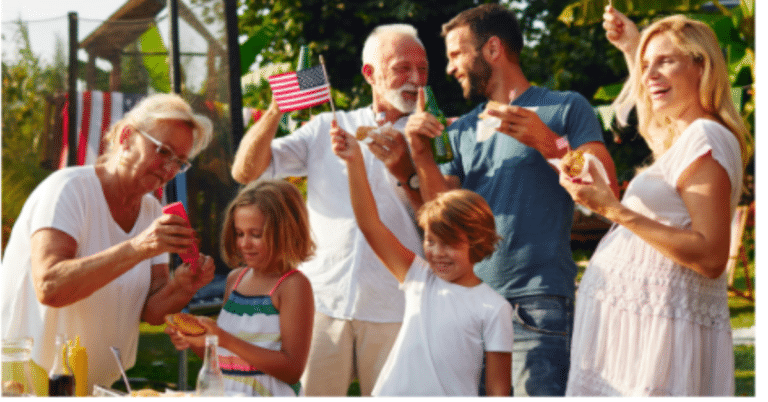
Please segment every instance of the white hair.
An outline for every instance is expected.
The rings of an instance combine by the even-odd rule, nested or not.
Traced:
[[[416,28],[409,24],[400,23],[394,24],[381,25],[375,28],[369,35],[364,44],[362,55],[362,59],[363,65],[370,64],[378,69],[381,59],[381,37],[387,34],[397,34],[404,35],[413,39],[422,47],[424,46],[418,35]]]

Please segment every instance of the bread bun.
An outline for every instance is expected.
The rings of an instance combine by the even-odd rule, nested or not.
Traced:
[[[7,380],[2,383],[2,394],[5,396],[20,396],[24,394],[24,385],[20,382],[12,380]]]
[[[585,164],[585,159],[584,152],[580,150],[569,150],[562,159],[561,166],[565,173],[570,177],[575,177],[579,176],[582,172],[584,168]]]
[[[177,313],[175,314],[170,314],[165,316],[165,320],[167,324],[177,329],[184,334],[190,336],[197,336],[202,335],[206,332],[206,328],[202,326],[194,316],[186,313]]]
[[[355,138],[359,141],[361,141],[367,138],[370,132],[377,129],[379,127],[369,126],[359,126],[356,131]]]

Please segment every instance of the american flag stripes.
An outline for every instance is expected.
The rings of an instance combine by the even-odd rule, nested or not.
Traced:
[[[268,78],[268,82],[281,112],[288,112],[302,109],[321,104],[330,101],[330,87],[326,79],[322,66],[316,66],[311,68],[303,70],[275,75]]]
[[[137,94],[127,94],[116,92],[86,91],[77,93],[77,142],[74,148],[77,156],[77,165],[89,165],[94,163],[104,150],[102,140],[104,133],[141,99],[145,95]],[[62,152],[60,158],[60,168],[66,166],[69,149],[68,121],[69,117],[67,113],[68,109],[65,105],[63,112]]]

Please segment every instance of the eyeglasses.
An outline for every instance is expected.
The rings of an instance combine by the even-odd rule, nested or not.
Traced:
[[[171,163],[178,169],[178,173],[182,173],[187,171],[191,166],[191,162],[183,160],[177,156],[175,154],[169,147],[150,135],[140,130],[136,129],[139,133],[156,145],[156,152],[162,159],[166,160],[166,164]]]

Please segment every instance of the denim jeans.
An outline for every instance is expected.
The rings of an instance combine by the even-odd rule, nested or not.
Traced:
[[[570,349],[574,310],[573,300],[557,296],[530,296],[507,299],[513,306],[514,343],[512,359],[512,383],[515,396],[564,396],[570,363]]]
[[[512,388],[514,396],[564,396],[570,363],[570,347],[573,324],[574,307],[573,300],[558,296],[545,296],[541,295],[506,299],[513,305],[513,318],[514,342],[512,358]],[[478,395],[485,396],[485,361],[483,362]]]

